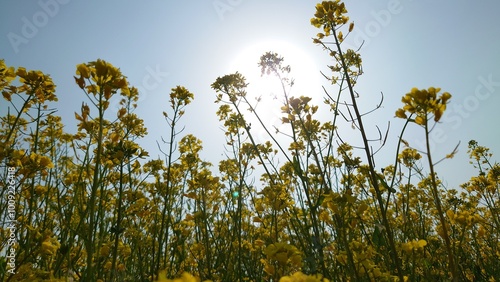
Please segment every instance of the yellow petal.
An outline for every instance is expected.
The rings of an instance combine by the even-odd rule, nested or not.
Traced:
[[[426,246],[427,245],[427,241],[422,239],[418,241],[418,244],[419,248],[422,248]]]
[[[402,109],[398,109],[395,114],[396,117],[406,119],[407,117],[407,116],[404,110]]]
[[[85,64],[79,64],[78,66],[77,64],[77,69],[76,73],[77,75],[81,75],[84,78],[89,78],[90,76],[90,72],[88,68]]]
[[[417,116],[415,119],[415,123],[419,124],[420,125],[424,125],[425,123],[425,119],[421,116]]]

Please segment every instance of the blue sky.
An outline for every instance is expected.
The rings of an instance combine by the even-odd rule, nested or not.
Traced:
[[[136,113],[145,120],[149,135],[143,142],[153,157],[157,155],[155,142],[169,132],[161,113],[167,109],[168,94],[173,86],[183,85],[196,95],[185,116],[186,133],[192,133],[204,141],[204,158],[215,163],[224,151],[224,138],[216,115],[215,93],[209,86],[218,77],[239,69],[256,86],[258,77],[252,70],[253,63],[257,72],[258,50],[281,51],[296,71],[296,80],[304,84],[315,82],[310,88],[301,85],[293,94],[321,97],[320,83],[328,87],[327,83],[319,79],[318,71],[331,63],[328,56],[310,40],[318,31],[309,24],[316,1],[283,0],[269,1],[260,0],[152,1],[118,1],[41,0],[37,1],[0,1],[0,56],[9,65],[41,70],[51,75],[57,85],[58,109],[70,132],[75,130],[74,114],[86,98],[73,80],[76,65],[101,58],[120,68],[132,84],[142,91]],[[500,2],[493,0],[474,1],[466,0],[417,1],[407,0],[346,1],[346,6],[356,27],[346,42],[354,47],[364,40],[362,52],[364,75],[359,79],[358,90],[362,107],[367,110],[376,105],[383,91],[385,99],[383,108],[368,118],[371,133],[375,133],[374,125],[384,128],[391,121],[390,140],[397,139],[402,123],[394,118],[394,112],[401,104],[399,99],[413,87],[426,88],[430,86],[440,87],[453,95],[446,115],[433,136],[435,159],[447,154],[461,141],[456,159],[440,164],[438,170],[452,187],[467,180],[473,172],[466,155],[468,140],[473,139],[500,155],[499,129],[500,81],[500,26],[497,13],[500,9]],[[413,125],[408,131],[405,139],[418,148],[423,144],[422,131]],[[395,143],[391,140],[381,153],[379,165],[388,165],[394,156]],[[280,110],[264,104],[262,108],[270,122],[276,122]],[[346,135],[358,136],[347,128]],[[1,112],[5,112],[5,103],[1,102]]]

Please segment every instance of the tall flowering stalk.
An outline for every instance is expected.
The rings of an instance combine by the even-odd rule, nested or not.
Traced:
[[[324,47],[335,60],[336,64],[329,68],[333,71],[333,75],[330,79],[332,84],[343,83],[347,84],[346,88],[349,94],[354,112],[354,117],[353,121],[361,134],[363,146],[368,164],[370,178],[370,182],[374,190],[382,220],[383,225],[389,245],[391,255],[396,272],[399,277],[400,281],[404,281],[401,265],[401,261],[398,255],[393,233],[393,229],[388,219],[387,210],[387,204],[383,198],[382,182],[375,169],[373,158],[373,153],[370,148],[369,142],[361,113],[357,104],[357,95],[354,90],[357,78],[362,72],[360,55],[351,49],[344,51],[342,47],[342,43],[344,39],[354,28],[354,22],[349,23],[349,19],[344,3],[339,0],[334,1],[324,1],[316,6],[316,12],[314,16],[311,20],[311,24],[318,28],[322,28],[323,32],[318,34],[313,42]],[[341,29],[348,24],[348,29],[345,37]],[[324,40],[329,37],[333,38],[332,45]]]
[[[427,89],[420,89],[414,88],[402,98],[404,106],[396,111],[396,117],[410,120],[423,128],[425,133],[426,147],[426,152],[427,160],[430,172],[430,180],[431,190],[440,223],[440,229],[438,232],[445,242],[445,246],[447,251],[449,270],[454,281],[459,281],[459,275],[455,260],[455,256],[452,243],[450,239],[448,222],[445,217],[445,212],[443,208],[438,188],[438,184],[430,147],[430,134],[433,127],[432,121],[439,122],[446,108],[446,104],[451,97],[451,94],[447,92],[442,93],[439,97],[437,96],[441,89],[431,87]]]

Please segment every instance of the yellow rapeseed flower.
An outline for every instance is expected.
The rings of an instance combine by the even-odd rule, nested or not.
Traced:
[[[155,281],[158,282],[198,282],[201,280],[200,279],[186,272],[183,273],[180,278],[171,279],[167,279],[166,275],[166,271],[161,271],[159,274],[158,280]],[[206,280],[203,282],[210,282],[210,280]]]
[[[423,248],[427,245],[427,241],[422,239],[418,240],[413,240],[409,242],[401,244],[401,248],[404,249],[402,250],[409,253],[415,251],[423,250]]]
[[[321,274],[307,275],[301,272],[295,272],[293,275],[289,276],[285,276],[280,279],[279,282],[329,282],[329,280],[323,277]]]

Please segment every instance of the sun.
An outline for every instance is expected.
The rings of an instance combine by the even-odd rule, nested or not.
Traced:
[[[315,90],[320,89],[321,77],[319,70],[311,56],[301,48],[295,45],[285,41],[275,41],[262,41],[249,46],[240,51],[231,62],[230,67],[231,72],[237,71],[244,75],[249,86],[247,90],[250,97],[261,97],[262,99],[269,97],[276,99],[281,99],[284,94],[280,81],[274,75],[261,75],[261,69],[257,66],[261,56],[267,52],[273,52],[284,58],[284,64],[291,66],[290,77],[294,79],[294,84],[288,96],[318,96]]]
[[[245,77],[248,84],[247,91],[247,97],[252,106],[256,105],[256,111],[265,122],[268,128],[276,128],[282,126],[281,119],[281,107],[284,103],[285,97],[281,83],[277,77],[273,75],[261,75],[261,70],[258,64],[261,56],[267,52],[273,52],[284,58],[284,64],[291,66],[291,71],[289,75],[294,81],[293,87],[288,89],[286,95],[290,97],[308,96],[313,98],[317,98],[321,96],[321,82],[322,77],[319,71],[320,70],[311,56],[302,48],[286,41],[271,40],[259,42],[242,49],[231,61],[229,69],[229,73],[233,73],[237,71]]]

